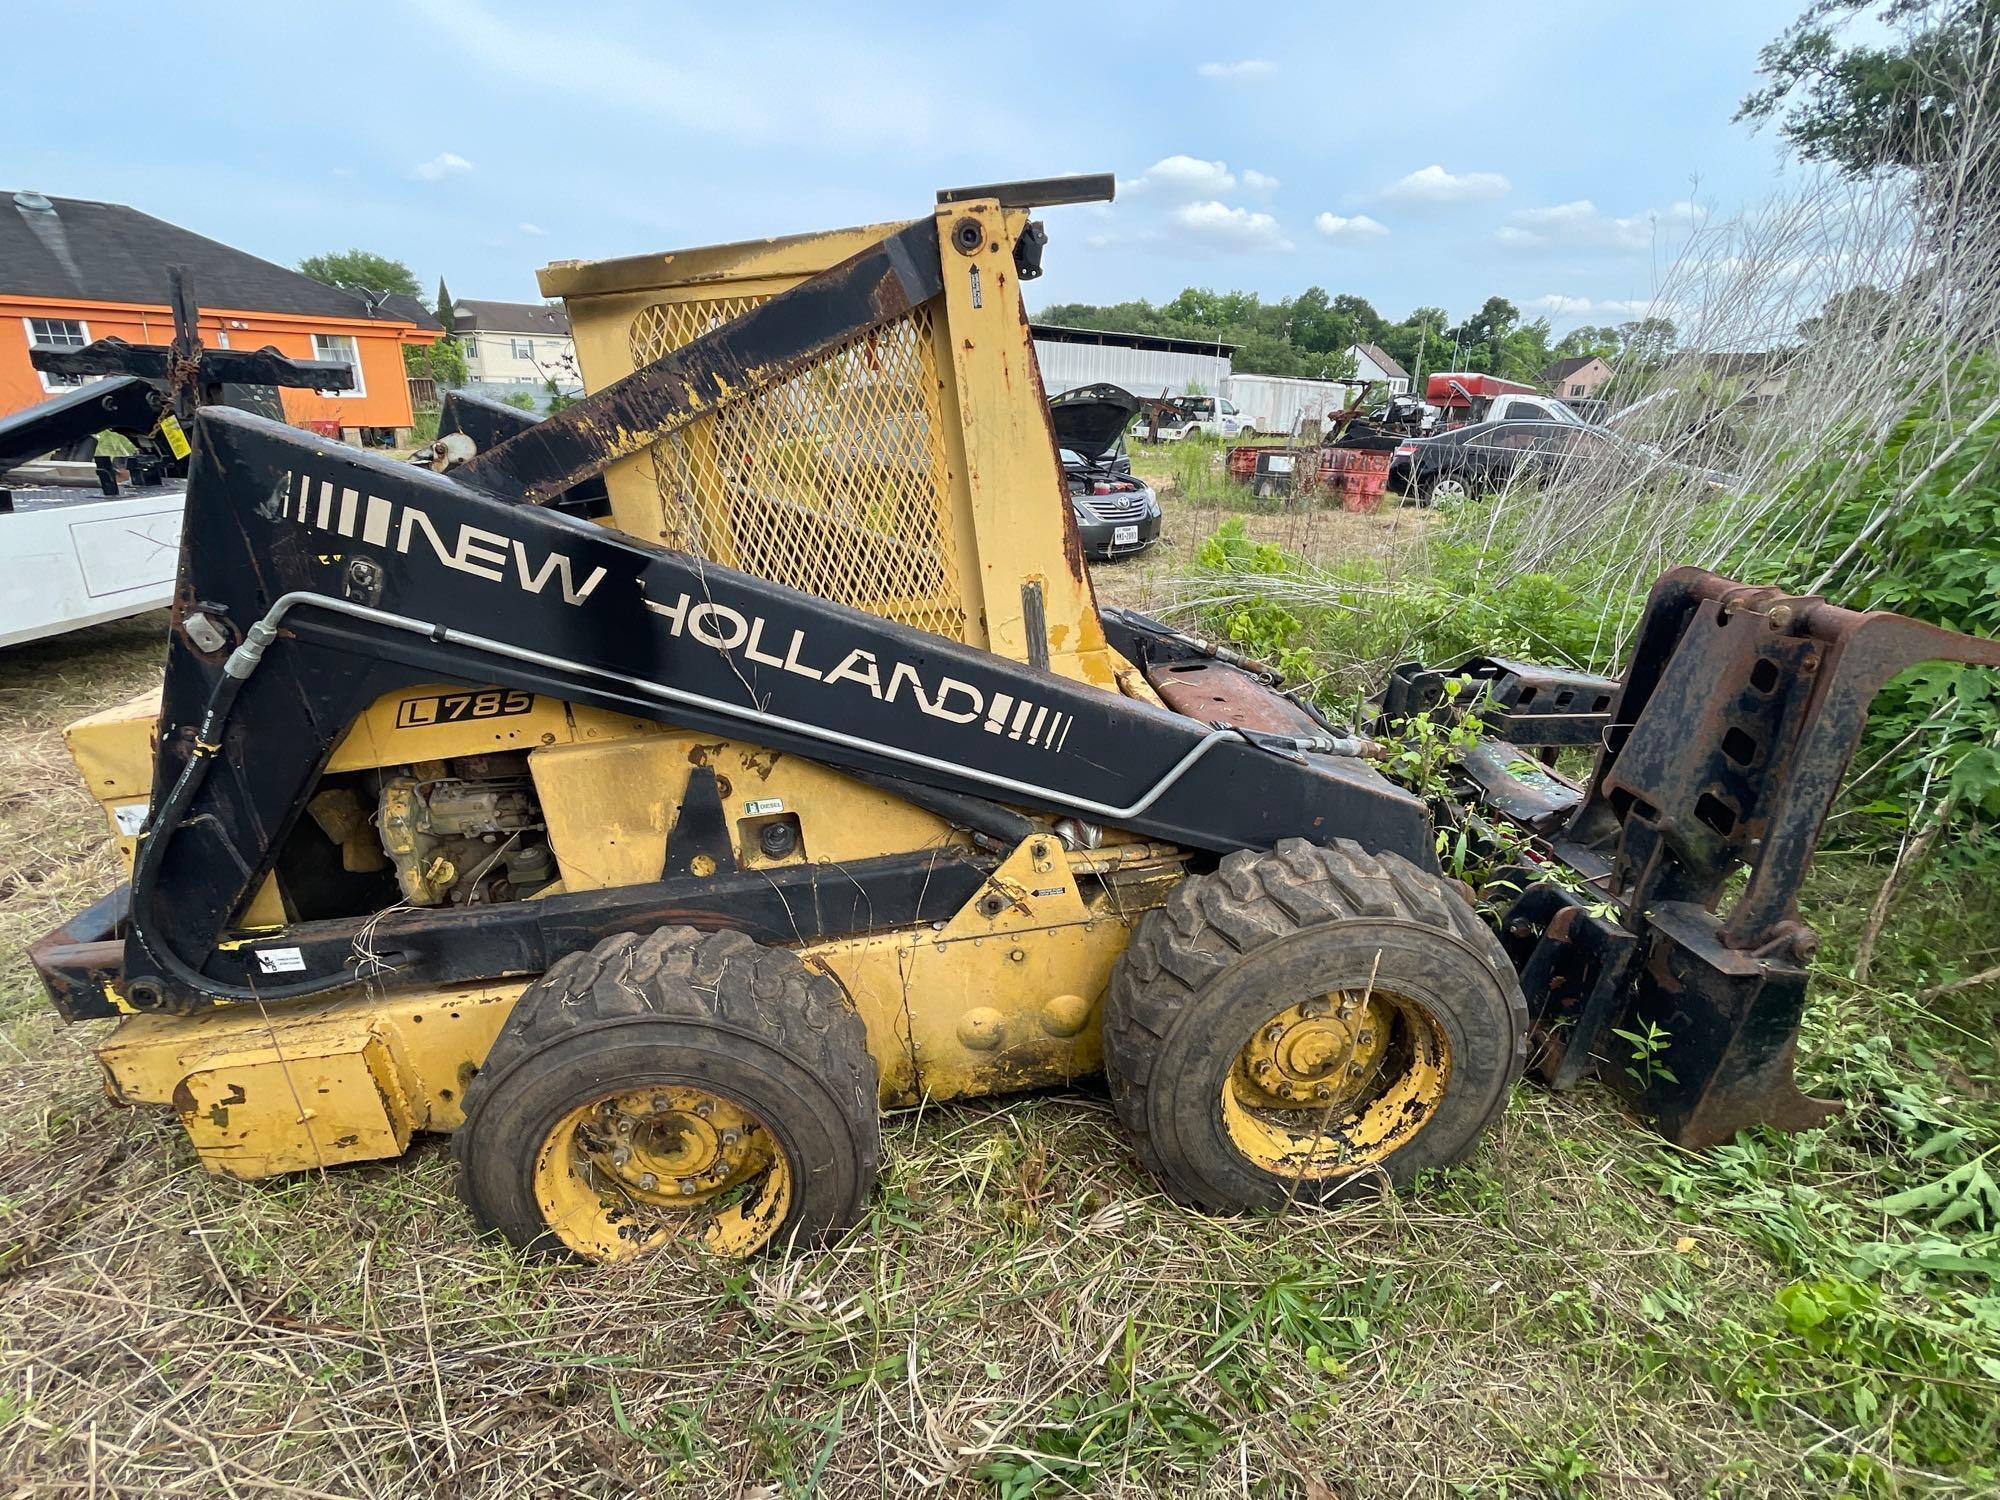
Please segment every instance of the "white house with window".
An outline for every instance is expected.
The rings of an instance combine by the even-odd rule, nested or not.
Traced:
[[[1364,385],[1375,382],[1385,383],[1389,394],[1396,395],[1409,393],[1413,379],[1400,363],[1378,346],[1370,343],[1359,343],[1351,346],[1348,352],[1354,360],[1356,381]]]
[[[454,299],[451,332],[465,351],[469,380],[479,383],[540,385],[552,378],[566,388],[577,382],[573,343],[566,311],[559,305]]]

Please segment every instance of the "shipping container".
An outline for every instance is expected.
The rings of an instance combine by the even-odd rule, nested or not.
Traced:
[[[1253,420],[1256,432],[1266,435],[1291,436],[1310,423],[1325,424],[1328,414],[1348,406],[1361,389],[1361,383],[1245,373],[1231,375],[1224,394]]]

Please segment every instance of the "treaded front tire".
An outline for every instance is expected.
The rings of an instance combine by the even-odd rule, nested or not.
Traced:
[[[1111,977],[1104,1008],[1106,1070],[1115,1109],[1142,1163],[1182,1202],[1222,1213],[1333,1200],[1381,1174],[1400,1187],[1421,1170],[1461,1159],[1500,1114],[1524,1064],[1528,1015],[1514,971],[1493,933],[1456,891],[1394,855],[1372,855],[1348,840],[1322,846],[1294,838],[1267,853],[1239,852],[1176,888],[1163,908],[1147,913]]]
[[[647,935],[621,934],[560,960],[524,991],[465,1095],[465,1122],[453,1139],[462,1195],[480,1225],[529,1250],[566,1252],[587,1260],[623,1260],[676,1239],[694,1239],[727,1256],[824,1239],[860,1218],[875,1179],[879,1153],[877,1074],[863,1026],[837,983],[784,949],[762,946],[743,934],[674,927]]]

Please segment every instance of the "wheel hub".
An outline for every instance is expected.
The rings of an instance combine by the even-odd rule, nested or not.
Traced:
[[[1232,1141],[1254,1166],[1281,1175],[1320,1180],[1339,1176],[1385,1159],[1426,1124],[1441,1103],[1452,1064],[1442,1030],[1421,1004],[1371,984],[1368,988],[1327,993],[1281,1011],[1259,1024],[1238,1053],[1222,1087],[1221,1114]]]
[[[754,1116],[729,1101],[696,1087],[636,1090],[601,1101],[578,1128],[576,1145],[593,1169],[635,1199],[662,1207],[693,1207],[713,1199],[771,1166],[772,1140]]]
[[[1341,992],[1309,1000],[1279,1013],[1258,1029],[1240,1053],[1236,1070],[1248,1104],[1276,1109],[1325,1108],[1363,1092],[1378,1069],[1387,1040],[1391,1016],[1385,1000]]]

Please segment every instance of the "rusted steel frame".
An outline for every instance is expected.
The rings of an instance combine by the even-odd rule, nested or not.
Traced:
[[[255,384],[326,390],[350,390],[356,385],[352,370],[345,362],[296,360],[270,347],[255,350],[204,350],[200,358],[203,384]],[[115,337],[95,341],[82,349],[30,351],[33,367],[50,374],[81,376],[129,374],[165,384],[170,378],[175,353],[171,345],[132,344]]]
[[[1172,711],[1204,723],[1222,723],[1245,729],[1290,736],[1315,736],[1324,732],[1322,726],[1284,696],[1248,672],[1217,660],[1148,664],[1144,671],[1148,682]]]
[[[1537,1002],[1536,1047],[1529,1064],[1537,1077],[1559,1092],[1574,1088],[1596,1065],[1596,1053],[1606,1031],[1622,1016],[1629,1001],[1633,965],[1640,952],[1640,938],[1630,930],[1589,914],[1584,898],[1555,884],[1529,884],[1508,911],[1501,928],[1511,949],[1527,948],[1521,975],[1523,991]],[[1569,1021],[1567,1032],[1555,1022]]]
[[[109,380],[69,391],[0,419],[0,477],[11,468],[108,429],[135,436],[145,435],[157,426],[161,400],[151,383],[135,377]]]
[[[59,1013],[68,1021],[107,1013],[106,986],[116,986],[122,978],[124,945],[122,929],[129,916],[129,885],[122,884],[29,945],[29,957]]]
[[[207,350],[199,338],[199,310],[189,273],[184,266],[167,267],[175,335],[169,345],[134,345],[116,337],[99,340],[78,350],[30,350],[31,365],[46,373],[75,376],[128,374],[165,386],[177,420],[190,425],[199,406],[221,403],[224,384],[261,385],[334,391],[355,389],[356,373],[344,362],[291,359],[270,345],[254,351]]]
[[[2000,667],[2000,641],[1983,640],[1890,614],[1855,612],[1813,598],[1781,599],[1770,608],[1790,611],[1790,633],[1824,645],[1813,696],[1806,710],[1806,727],[1788,765],[1775,780],[1782,801],[1770,817],[1762,857],[1753,864],[1746,887],[1725,921],[1721,940],[1732,948],[1761,949],[1773,935],[1798,924],[1796,892],[1865,727],[1869,707],[1883,686],[1899,672],[1931,660]]]
[[[944,290],[935,219],[925,218],[791,288],[480,455],[455,471],[455,477],[495,494],[541,505],[624,457],[638,453],[709,412],[769,389],[814,359],[910,313]]]

